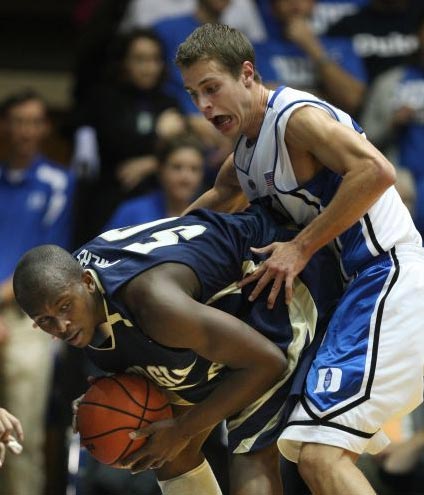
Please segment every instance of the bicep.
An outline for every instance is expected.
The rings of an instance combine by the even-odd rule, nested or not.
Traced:
[[[295,111],[289,120],[286,130],[285,139],[287,143],[297,149],[308,152],[321,164],[339,174],[344,175],[349,171],[359,167],[365,167],[369,162],[383,159],[381,153],[361,134],[337,121],[328,115],[326,111],[314,107],[308,106]]]
[[[272,343],[245,323],[233,316],[217,309],[198,302],[184,291],[172,284],[162,284],[161,288],[149,291],[149,295],[144,298],[143,305],[145,309],[138,312],[138,317],[140,325],[149,336],[160,344],[168,347],[189,348],[210,361],[222,363],[233,369],[248,366],[250,362],[266,359],[272,354],[279,352]]]

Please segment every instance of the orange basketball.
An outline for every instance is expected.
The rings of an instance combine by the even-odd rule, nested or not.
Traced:
[[[164,393],[149,380],[140,375],[122,374],[116,374],[112,376],[99,378],[90,386],[78,408],[77,421],[80,437],[80,442],[99,462],[116,467],[120,465],[113,466],[146,443],[146,438],[131,440],[128,435],[132,431],[157,421],[170,418],[172,414],[171,408]]]

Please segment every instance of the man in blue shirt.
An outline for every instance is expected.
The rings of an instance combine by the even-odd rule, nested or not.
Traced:
[[[53,355],[51,351],[49,340],[33,330],[31,322],[19,309],[14,300],[11,280],[17,261],[24,252],[30,248],[46,242],[56,242],[64,247],[68,246],[71,230],[71,214],[74,179],[71,173],[40,154],[40,147],[49,130],[46,105],[39,95],[32,91],[26,91],[10,97],[2,104],[1,113],[8,145],[7,159],[0,163],[0,236],[1,240],[0,263],[0,341],[2,356],[2,392],[4,396],[4,406],[19,418],[25,431],[30,432],[26,438],[22,456],[9,456],[0,476],[0,484],[5,493],[28,493],[41,495],[43,491],[43,446],[45,411]]]

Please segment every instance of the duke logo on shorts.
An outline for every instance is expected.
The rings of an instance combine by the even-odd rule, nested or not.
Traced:
[[[338,368],[326,368],[318,370],[318,381],[314,393],[327,392],[337,392],[340,388],[342,377],[342,370]]]

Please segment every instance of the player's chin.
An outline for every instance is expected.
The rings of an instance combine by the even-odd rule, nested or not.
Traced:
[[[67,341],[68,344],[74,347],[81,348],[85,347],[89,344],[92,339],[92,334],[88,333],[84,329],[80,329],[75,335],[73,338]]]

